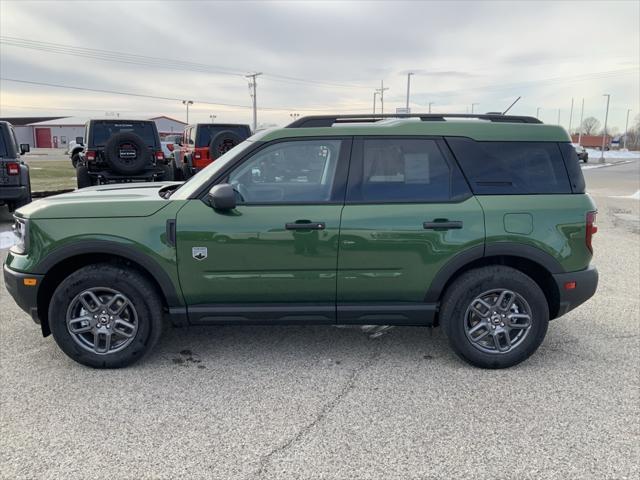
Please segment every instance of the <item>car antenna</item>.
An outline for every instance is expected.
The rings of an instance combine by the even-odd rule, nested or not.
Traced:
[[[520,95],[502,114],[503,115],[504,115],[522,98]]]

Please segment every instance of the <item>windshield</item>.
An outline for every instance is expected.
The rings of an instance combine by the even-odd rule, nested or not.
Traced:
[[[245,140],[218,158],[187,181],[172,195],[171,199],[185,200],[196,191],[213,176],[222,169],[234,159],[250,147],[254,145],[254,142],[250,140]]]

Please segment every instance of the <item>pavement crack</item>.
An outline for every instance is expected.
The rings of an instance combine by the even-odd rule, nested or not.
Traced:
[[[336,408],[353,389],[362,373],[373,365],[381,353],[376,348],[372,354],[359,366],[352,371],[344,385],[338,393],[328,402],[323,405],[311,421],[298,430],[295,435],[281,445],[276,447],[261,458],[255,478],[262,478],[269,464],[274,457],[290,449],[325,419],[330,412]]]

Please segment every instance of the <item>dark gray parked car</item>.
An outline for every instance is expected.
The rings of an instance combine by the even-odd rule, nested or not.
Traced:
[[[31,194],[29,168],[21,159],[21,155],[29,152],[30,148],[28,144],[18,145],[15,133],[11,124],[5,121],[0,121],[0,205],[6,204],[11,212],[12,211],[31,202]]]

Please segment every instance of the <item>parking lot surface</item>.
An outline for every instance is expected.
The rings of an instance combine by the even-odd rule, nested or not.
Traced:
[[[550,324],[548,335],[538,352],[526,362],[509,370],[489,371],[473,368],[454,357],[440,329],[396,328],[374,340],[359,330],[327,327],[223,327],[167,329],[155,350],[143,361],[125,370],[96,371],[70,361],[13,302],[0,280],[0,476],[4,478],[58,478],[383,479],[441,479],[638,478],[640,474],[640,378],[640,268],[639,201],[632,196],[640,189],[640,161],[585,170],[587,184],[599,207],[595,262],[600,272],[600,286],[594,299]],[[8,230],[11,217],[2,209],[0,230]]]

